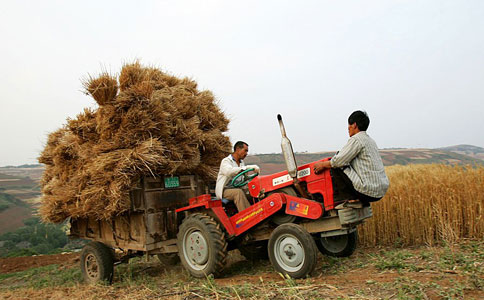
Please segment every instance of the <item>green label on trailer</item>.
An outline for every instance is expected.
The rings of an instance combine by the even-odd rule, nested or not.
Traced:
[[[177,176],[173,177],[166,177],[164,178],[165,188],[175,188],[180,186],[179,177],[175,177]]]

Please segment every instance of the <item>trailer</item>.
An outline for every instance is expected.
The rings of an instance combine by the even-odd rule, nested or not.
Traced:
[[[81,256],[81,269],[85,280],[89,282],[106,281],[111,281],[115,264],[126,262],[131,258],[142,255],[157,255],[162,263],[170,264],[178,261],[176,241],[178,230],[181,220],[175,209],[188,205],[189,198],[209,192],[208,185],[201,179],[194,175],[177,175],[173,176],[145,177],[140,179],[138,185],[130,191],[131,206],[129,211],[115,217],[108,221],[89,218],[70,218],[68,236],[73,239],[78,238],[92,241],[84,247]]]

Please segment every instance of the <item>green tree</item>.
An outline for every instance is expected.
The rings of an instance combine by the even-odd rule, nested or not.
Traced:
[[[0,252],[0,256],[12,256],[27,255],[27,253],[42,254],[46,254],[59,251],[68,243],[68,239],[63,229],[63,225],[48,224],[42,223],[39,218],[35,217],[34,218],[30,218],[24,221],[25,226],[20,228],[13,232],[6,233],[0,236],[0,241],[6,241]],[[20,249],[17,249],[15,245],[23,241],[28,241],[31,245],[31,249],[24,251]]]

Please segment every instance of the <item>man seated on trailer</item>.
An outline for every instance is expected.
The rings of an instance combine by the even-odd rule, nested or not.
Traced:
[[[223,198],[234,202],[239,212],[248,208],[250,204],[243,189],[231,187],[231,182],[234,176],[247,169],[253,168],[256,173],[260,172],[258,165],[248,165],[246,166],[243,160],[248,155],[248,144],[242,141],[239,141],[234,144],[234,152],[228,156],[224,158],[221,162],[216,184],[216,196],[218,200]],[[243,175],[238,180],[243,181],[244,180]]]
[[[375,141],[366,133],[370,121],[366,112],[360,111],[355,111],[348,117],[348,131],[350,138],[345,146],[328,161],[319,162],[314,165],[314,170],[316,174],[321,172],[326,168],[332,168],[332,172],[334,176],[341,177],[354,196],[362,202],[365,206],[372,202],[380,200],[385,194],[389,186],[389,181],[385,173],[384,166]]]

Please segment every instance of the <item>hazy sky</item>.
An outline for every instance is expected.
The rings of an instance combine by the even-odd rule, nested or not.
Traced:
[[[85,107],[96,107],[95,101],[82,93],[81,79],[88,74],[96,75],[104,69],[117,74],[123,63],[139,59],[145,64],[154,65],[177,76],[189,76],[196,80],[201,88],[212,90],[231,119],[229,135],[233,141],[241,139],[249,143],[251,153],[280,152],[280,134],[276,119],[277,112],[282,114],[295,151],[309,151],[338,150],[347,140],[347,117],[353,110],[362,109],[370,113],[371,123],[368,132],[377,142],[380,148],[403,147],[431,148],[465,143],[484,147],[484,1],[243,1],[1,1],[0,14],[0,165],[35,163],[49,133],[63,125],[68,117],[74,117]]]

